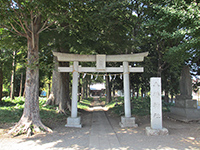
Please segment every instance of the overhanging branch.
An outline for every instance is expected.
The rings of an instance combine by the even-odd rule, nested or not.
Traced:
[[[52,22],[53,22],[46,26],[47,23],[48,21],[45,22],[41,29],[37,32],[37,34],[41,33],[42,31],[46,30],[48,28],[51,26],[55,23],[55,21]],[[46,26],[46,27],[45,26]]]
[[[10,23],[11,26],[15,32],[14,33],[11,29],[7,28],[7,29],[13,33],[17,34],[16,33],[19,35],[27,38],[27,34],[24,34],[20,32],[16,29],[12,23]]]

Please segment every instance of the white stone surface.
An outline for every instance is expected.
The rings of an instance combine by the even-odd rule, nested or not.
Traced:
[[[164,135],[169,135],[168,129],[164,128],[160,129],[153,129],[150,127],[146,127],[146,134],[149,136]]]
[[[77,116],[77,108],[78,94],[77,96],[78,92],[78,73],[79,75],[78,70],[78,66],[79,62],[75,61],[73,65],[73,77],[72,92],[72,103],[71,112],[71,116],[72,118],[76,118]]]
[[[162,107],[161,90],[161,78],[157,77],[154,77],[150,79],[150,85],[151,101],[151,128],[154,129],[162,129]]]
[[[124,128],[127,127],[138,127],[137,123],[136,125],[135,122],[135,117],[128,117],[128,118],[124,116],[121,116],[121,122],[119,123],[120,127]]]
[[[123,72],[123,67],[107,67],[103,70],[104,69],[98,69],[95,67],[83,67],[79,66],[78,71],[81,72]],[[143,72],[144,70],[144,68],[142,67],[129,67],[129,72]],[[58,71],[61,72],[71,72],[73,71],[73,67],[58,67]]]
[[[97,70],[100,70],[105,71],[106,67],[106,55],[96,55],[96,66]]]
[[[123,79],[124,95],[124,105],[125,117],[127,118],[131,117],[131,111],[130,96],[130,88],[129,73],[129,67],[128,62],[123,62]]]
[[[65,127],[70,127],[81,128],[82,127],[81,123],[81,119],[82,118],[78,117],[75,118],[69,117],[67,119],[67,125],[66,123]]]
[[[106,62],[121,62],[125,61],[132,62],[140,62],[144,60],[144,56],[145,58],[148,54],[148,52],[143,52],[145,53],[128,54],[114,55],[106,55]],[[58,57],[58,61],[76,61],[83,62],[81,61],[86,62],[95,62],[96,60],[96,56],[94,55],[86,55],[74,54],[70,54],[57,52],[53,52],[53,55]]]

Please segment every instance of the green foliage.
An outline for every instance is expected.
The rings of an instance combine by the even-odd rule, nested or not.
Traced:
[[[3,123],[8,123],[17,122],[20,118],[21,117],[23,112],[25,99],[22,97],[15,97],[15,99],[11,101],[9,97],[3,97],[1,102],[0,100],[0,122]],[[58,120],[63,118],[64,117],[63,114],[59,114],[57,111],[57,106],[46,106],[44,107],[41,105],[45,104],[46,100],[45,98],[41,98],[39,99],[40,115],[42,120],[49,119]]]
[[[105,97],[101,97],[100,100],[104,102],[106,102],[106,98]]]
[[[146,97],[142,99],[141,98],[141,97],[137,98],[134,98],[131,102],[132,109],[131,110],[132,115],[143,116],[149,115],[150,113],[150,97]],[[124,115],[124,98],[122,97],[118,97],[118,98],[112,101],[108,104],[107,103],[106,107],[109,107],[112,113],[114,113],[120,116],[123,115]],[[162,111],[164,112],[168,112],[170,111],[170,107],[175,105],[172,103],[167,103],[163,101],[162,104]]]
[[[105,106],[110,108],[109,111],[110,109],[112,113],[119,115],[123,115],[124,113],[124,98],[122,97],[118,97],[116,98],[110,102],[110,103]]]
[[[170,112],[170,108],[173,106],[175,106],[175,104],[173,103],[167,103],[163,101],[162,104],[162,108],[163,112]]]
[[[78,101],[78,106],[76,106],[80,109],[89,109],[91,106],[91,102],[93,102],[93,98],[86,98],[88,99],[84,99],[79,102]]]
[[[150,97],[148,97],[141,99],[141,97],[137,98],[139,99],[133,99],[132,102],[132,114],[142,116],[151,114],[150,113]]]
[[[1,102],[0,103],[0,122],[2,123],[6,123],[17,122],[20,118],[23,112],[24,104],[24,98],[17,98],[12,101],[11,101],[9,97],[3,97]]]
[[[192,57],[196,56],[199,52],[199,45],[200,41],[199,37],[200,33],[199,26],[200,28],[200,4],[195,1],[191,1],[182,0],[178,1],[172,1],[166,5],[160,5],[160,3],[154,3],[152,4],[154,11],[156,11],[157,22],[158,26],[162,26],[163,24],[164,29],[161,29],[157,28],[157,32],[159,32],[161,37],[165,40],[173,40],[178,42],[174,45],[168,46],[168,50],[165,56],[165,59],[169,62],[173,63],[176,62],[176,64],[181,63],[185,61],[187,61]],[[177,40],[180,39],[179,42]],[[176,58],[178,57],[179,59]]]

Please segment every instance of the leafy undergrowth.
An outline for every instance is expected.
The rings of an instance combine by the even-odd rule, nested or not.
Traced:
[[[4,97],[0,103],[0,123],[9,123],[18,122],[22,115],[24,107],[25,99],[22,97],[16,97],[14,98],[16,99],[12,100],[8,97]],[[53,119],[55,121],[61,120],[62,119],[67,117],[62,114],[58,113],[58,107],[56,106],[43,106],[46,102],[46,98],[39,98],[40,116],[42,120],[43,121],[47,120],[51,120]],[[70,112],[66,113],[69,114],[69,113]]]
[[[139,98],[135,98],[132,100],[131,101],[131,111],[132,115],[141,116],[145,116],[150,114],[150,97],[146,97],[142,99],[141,98],[140,96]],[[123,97],[120,97],[116,98],[110,102],[110,103],[105,106],[108,107],[109,107],[109,109],[112,113],[122,116],[120,115],[124,115],[124,99]],[[174,105],[175,104],[167,103],[163,102],[162,104],[162,108],[163,112],[168,112],[170,111],[170,107]]]
[[[80,109],[82,109],[86,110],[90,108],[93,101],[93,98],[89,97],[91,98],[83,99],[79,102],[78,101],[78,106],[76,106]]]

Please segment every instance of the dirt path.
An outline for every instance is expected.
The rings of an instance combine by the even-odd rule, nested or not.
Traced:
[[[169,136],[151,136],[149,137],[145,135],[145,127],[150,126],[150,122],[149,117],[136,117],[136,123],[140,126],[137,128],[125,128],[123,129],[119,127],[120,117],[111,115],[109,112],[105,112],[109,122],[119,141],[120,145],[117,149],[144,150],[153,150],[157,149],[168,150],[175,150],[200,149],[200,123],[197,122],[187,123],[180,122],[169,119],[167,117],[163,117],[163,126],[169,130]],[[45,124],[51,127],[54,132],[50,134],[41,134],[35,135],[29,138],[28,139],[25,135],[13,138],[0,134],[0,150],[27,150],[45,149],[60,150],[64,149],[71,150],[89,150],[89,143],[91,134],[92,116],[93,112],[82,111],[81,114],[83,128],[79,129],[73,128],[67,128],[64,126],[66,123],[66,118],[59,122],[55,122],[51,120]],[[0,125],[0,132],[3,132],[8,126],[4,125]]]
[[[198,123],[189,123],[187,124],[182,122],[178,122],[171,120],[168,119],[164,117],[163,122],[164,127],[166,127],[169,131],[169,135],[167,136],[146,136],[145,131],[145,127],[150,126],[150,122],[149,118],[145,117],[136,118],[136,123],[138,123],[139,127],[137,128],[127,128],[123,129],[119,128],[118,121],[119,123],[120,119],[115,117],[110,116],[108,117],[119,139],[120,143],[122,147],[126,147],[128,149],[134,149],[151,150],[156,149],[177,150],[196,149],[200,150],[200,124]]]

